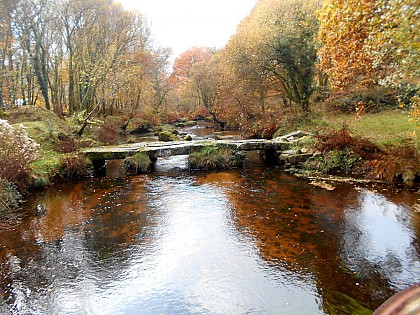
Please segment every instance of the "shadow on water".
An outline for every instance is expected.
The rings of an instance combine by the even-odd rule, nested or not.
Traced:
[[[340,183],[334,191],[322,190],[274,168],[258,165],[239,171],[189,174],[186,169],[185,156],[159,160],[156,175],[94,179],[70,185],[57,185],[34,196],[27,204],[30,214],[23,224],[14,230],[0,233],[0,313],[33,314],[253,314],[368,314],[394,293],[420,280],[419,225],[418,194],[407,192],[376,192]]]

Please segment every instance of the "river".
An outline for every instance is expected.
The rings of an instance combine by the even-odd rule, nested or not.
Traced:
[[[294,177],[273,166],[264,165],[251,155],[242,170],[188,173],[184,156],[159,160],[156,173],[126,178],[113,171],[105,178],[94,178],[70,184],[63,183],[33,194],[24,207],[27,215],[23,223],[11,230],[0,232],[0,314],[369,314],[394,293],[420,280],[420,217],[418,193],[382,187],[356,187],[349,184],[336,184],[336,190],[330,191],[309,185],[308,181]]]

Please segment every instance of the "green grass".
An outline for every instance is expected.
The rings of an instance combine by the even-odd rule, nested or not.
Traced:
[[[59,171],[61,163],[61,158],[64,154],[59,153],[52,151],[47,151],[41,150],[41,158],[31,164],[31,168],[33,172],[33,181],[31,186],[35,188],[44,188],[50,186],[53,178]]]
[[[54,139],[58,137],[58,132],[52,127],[46,123],[41,121],[33,121],[31,122],[23,122],[22,124],[24,125],[27,132],[30,137],[38,143],[39,143],[44,150],[51,150],[53,143]]]
[[[242,166],[242,161],[240,156],[236,156],[234,151],[224,148],[220,148],[216,146],[207,146],[200,149],[199,151],[191,153],[188,157],[189,168],[192,170],[203,170],[226,169],[237,168]]]
[[[126,168],[127,173],[134,175],[148,173],[150,173],[153,167],[153,163],[150,158],[146,153],[142,152],[138,152],[132,156],[128,157],[124,160],[125,170]]]
[[[52,151],[42,151],[40,159],[36,161],[31,164],[31,167],[33,171],[36,176],[45,176],[53,173],[58,170],[59,166],[61,165],[60,160],[63,155],[63,154]]]
[[[420,136],[415,137],[414,133],[416,129],[414,124],[410,122],[407,113],[399,110],[386,110],[378,113],[367,114],[356,120],[356,115],[346,114],[337,114],[327,113],[316,117],[308,127],[315,129],[329,128],[334,129],[341,129],[345,123],[353,134],[367,138],[379,146],[388,145],[400,146],[413,145],[420,149]]]

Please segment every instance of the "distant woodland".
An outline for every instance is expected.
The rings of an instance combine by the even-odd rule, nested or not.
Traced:
[[[306,115],[322,102],[328,101],[346,111],[363,111],[380,106],[404,106],[410,109],[412,122],[419,124],[418,90],[420,66],[419,3],[414,0],[375,0],[365,1],[347,0],[260,0],[246,18],[238,25],[236,33],[222,50],[205,47],[193,47],[181,55],[170,65],[171,52],[169,48],[156,46],[147,17],[140,12],[124,10],[120,4],[111,0],[2,0],[0,4],[0,109],[7,110],[16,106],[29,105],[46,108],[61,116],[70,116],[76,113],[93,116],[122,115],[128,120],[138,117],[153,122],[169,122],[182,117],[212,116],[215,122],[243,130],[251,136],[270,137],[278,127],[294,117]],[[362,95],[354,103],[331,102],[343,95]],[[364,98],[363,94],[376,92],[375,97]]]

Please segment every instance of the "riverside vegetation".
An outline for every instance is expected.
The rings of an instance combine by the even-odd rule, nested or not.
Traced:
[[[278,130],[279,134],[299,128],[314,134],[313,138],[308,136],[298,144],[297,150],[306,150],[317,151],[322,153],[293,168],[293,171],[313,175],[331,174],[383,180],[392,183],[401,183],[408,187],[417,187],[420,172],[419,147],[419,140],[413,133],[415,129],[404,112],[398,109],[368,114],[356,120],[353,115],[326,111],[318,111],[295,119],[295,123],[290,125],[288,129]],[[18,212],[14,211],[23,201],[23,196],[32,189],[47,187],[57,181],[72,180],[91,175],[91,163],[78,153],[81,148],[95,145],[116,144],[123,142],[121,129],[107,127],[112,125],[109,119],[92,121],[82,137],[75,136],[73,132],[78,127],[77,118],[60,118],[50,111],[38,107],[27,106],[8,111],[5,115],[6,120],[1,120],[2,159],[0,165],[2,180],[0,184],[1,215],[3,224],[9,220],[16,222]],[[189,156],[190,170],[204,170],[234,168],[241,167],[244,156],[237,152],[219,149],[215,146],[206,148]],[[147,155],[140,153],[124,160],[128,175],[152,172],[153,163]],[[343,127],[343,122],[351,123]],[[156,130],[163,130],[160,125]]]

